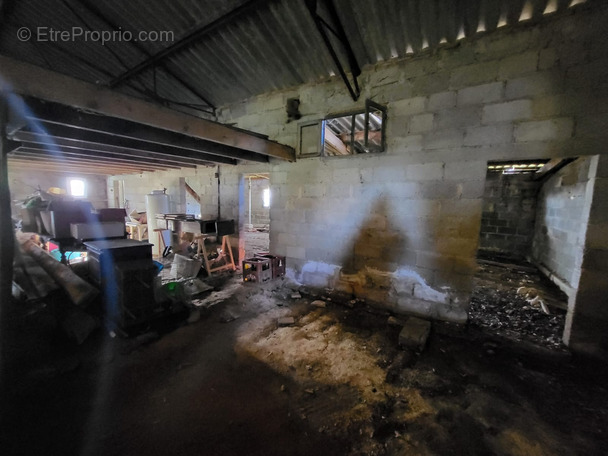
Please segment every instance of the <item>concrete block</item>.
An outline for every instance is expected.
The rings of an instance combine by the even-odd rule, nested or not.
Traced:
[[[286,256],[290,258],[292,258],[304,260],[306,259],[306,251],[304,247],[287,246],[286,251]]]
[[[525,119],[529,119],[532,115],[532,100],[516,100],[508,102],[484,106],[482,116],[482,123],[491,123],[502,122]]]
[[[456,180],[478,180],[485,181],[487,170],[487,165],[485,160],[478,160],[476,161],[455,161],[446,162],[445,167],[445,179]]]
[[[407,99],[394,102],[389,105],[389,115],[395,116],[399,116],[416,114],[424,112],[426,107],[426,97],[416,97]]]
[[[409,129],[410,133],[419,133],[429,131],[433,129],[433,114],[429,113],[421,114],[413,116],[410,122],[410,127]]]
[[[562,140],[572,137],[574,123],[572,118],[559,118],[549,120],[525,122],[516,126],[514,132],[514,137],[517,142],[539,141]]]
[[[554,48],[545,48],[540,51],[539,55],[538,70],[547,70],[553,68],[557,63],[559,58],[557,50]]]
[[[504,89],[504,82],[492,82],[494,83],[484,84],[472,87],[465,88],[458,91],[457,101],[458,105],[483,104],[498,101],[501,99]]]
[[[498,75],[498,66],[493,62],[486,62],[484,63],[479,63],[457,68],[453,71],[450,81],[450,87],[456,89],[477,85],[489,82],[495,81]]]
[[[426,134],[423,140],[423,149],[444,149],[462,147],[464,140],[464,131],[461,129],[451,129],[434,131]]]
[[[410,317],[405,323],[399,335],[399,344],[401,347],[408,348],[419,351],[423,350],[426,344],[431,329],[431,325],[430,321],[425,320],[415,317]]]
[[[393,150],[397,153],[404,154],[410,152],[417,152],[423,149],[423,135],[406,135],[408,136],[403,136],[391,138],[388,138],[388,142],[389,152]]]
[[[481,116],[481,108],[477,106],[469,106],[465,107],[459,107],[441,111],[435,114],[435,127],[439,130],[468,127],[467,126],[479,125]]]
[[[508,57],[502,60],[499,65],[499,78],[503,79],[507,79],[527,73],[536,71],[538,63],[538,51],[528,51],[521,54]]]
[[[512,142],[512,135],[513,127],[510,125],[499,125],[495,126],[487,126],[467,128],[464,140],[464,146],[475,146],[497,144],[503,144]]]
[[[437,93],[430,95],[428,105],[428,111],[435,111],[452,108],[456,105],[456,92],[452,91],[447,91],[445,92]]]
[[[563,88],[563,78],[559,73],[552,71],[545,71],[532,74],[524,77],[508,80],[505,91],[505,99],[512,99],[530,97],[537,97],[545,94],[560,93]]]
[[[441,162],[431,163],[408,165],[406,173],[406,178],[412,180],[420,181],[425,180],[442,180],[444,173],[444,168],[445,164]]]
[[[449,88],[450,80],[450,76],[449,72],[442,72],[438,73],[428,74],[422,77],[419,77],[413,80],[412,89],[412,93],[415,95],[425,95],[431,93],[436,93],[444,91]]]

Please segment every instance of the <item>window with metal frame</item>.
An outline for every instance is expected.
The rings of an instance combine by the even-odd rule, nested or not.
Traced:
[[[335,156],[347,156],[385,151],[386,108],[368,99],[364,110],[330,116],[322,120],[301,123],[299,127],[298,158],[322,156],[326,157]]]

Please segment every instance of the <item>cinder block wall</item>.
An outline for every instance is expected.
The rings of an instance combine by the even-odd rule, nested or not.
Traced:
[[[295,279],[318,286],[331,286],[362,295],[394,310],[460,321],[465,319],[478,245],[487,160],[532,159],[601,153],[606,128],[608,89],[603,81],[608,72],[605,26],[608,16],[604,7],[592,13],[579,12],[538,26],[507,30],[414,59],[368,67],[360,79],[364,92],[361,96],[388,105],[387,151],[383,154],[341,158],[308,158],[293,164],[272,162],[271,250],[288,255],[288,264]],[[297,123],[286,123],[284,108],[287,98],[299,97],[302,122],[362,107],[364,102],[353,103],[339,79],[257,97],[222,109],[220,120],[269,135],[271,139],[295,146],[297,142]]]
[[[608,155],[602,155],[591,158],[585,203],[583,212],[588,219],[588,223],[582,226],[581,234],[584,240],[582,263],[578,281],[576,294],[570,297],[564,337],[565,342],[576,350],[608,359],[608,207]]]
[[[536,198],[540,183],[533,180],[533,174],[503,174],[499,172],[489,172],[486,177],[480,238],[480,253],[485,254],[499,253],[519,259],[523,259],[530,254],[533,239],[536,215]]]
[[[270,209],[263,206],[263,191],[271,186],[268,179],[251,179],[251,223],[254,225],[270,225]],[[245,197],[245,210],[244,215],[245,219],[244,222],[248,224],[249,218],[249,188],[248,190],[249,181],[247,178],[246,185],[247,185]]]
[[[26,171],[9,168],[9,184],[11,196],[11,201],[21,200],[33,194],[38,187],[45,191],[52,187],[64,188],[68,192],[68,180],[72,178],[84,179],[86,187],[86,199],[92,203],[95,209],[100,209],[108,207],[108,195],[106,186],[107,176],[87,174],[72,174]],[[13,216],[18,217],[19,211],[19,204],[13,204]]]
[[[293,278],[312,285],[331,286],[359,295],[392,310],[457,321],[465,320],[476,262],[487,160],[531,159],[604,154],[608,125],[608,34],[604,33],[608,17],[606,6],[587,11],[584,6],[571,13],[536,26],[521,25],[511,30],[503,30],[419,57],[365,68],[359,80],[363,90],[360,101],[354,103],[338,78],[267,94],[221,108],[218,120],[268,135],[273,140],[296,147],[299,122],[287,122],[285,107],[287,98],[299,97],[303,122],[363,107],[365,97],[388,106],[387,152],[368,156],[302,159],[293,164],[274,160],[268,165],[222,167],[221,195],[222,215],[232,212],[239,218],[239,202],[243,203],[242,173],[271,172],[271,251],[288,256],[287,266]],[[212,202],[217,189],[204,196]]]
[[[534,259],[570,286],[576,288],[580,277],[585,241],[586,226],[588,221],[588,214],[585,209],[593,190],[588,184],[594,177],[589,175],[592,157],[583,157],[571,163],[549,178],[543,185],[538,196],[538,206],[534,239],[532,252]]]

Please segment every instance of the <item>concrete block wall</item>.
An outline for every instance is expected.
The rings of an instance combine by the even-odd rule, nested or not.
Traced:
[[[267,94],[220,108],[217,120],[268,135],[270,139],[296,147],[299,123],[363,107],[365,97],[388,106],[387,152],[363,156],[301,159],[292,164],[274,160],[267,165],[221,166],[221,201],[223,214],[232,210],[242,225],[242,173],[270,172],[272,197],[270,238],[272,251],[286,255],[290,275],[303,283],[344,289],[393,310],[458,321],[466,319],[482,216],[482,202],[487,160],[536,159],[604,153],[608,126],[608,63],[607,7],[598,7],[588,12],[584,8],[535,26],[521,26],[469,40],[418,57],[366,67],[359,79],[363,92],[359,101],[354,102],[338,78]],[[286,99],[299,97],[302,120],[288,123],[285,111]]]
[[[261,179],[251,179],[251,222],[254,226],[269,225],[270,223],[270,207],[263,207],[263,195],[264,189],[270,189],[270,183],[268,179]],[[249,188],[248,190],[249,180],[246,181],[247,186],[245,198],[246,202],[244,215],[246,224],[249,220]]]
[[[564,339],[570,346],[576,350],[608,359],[608,235],[608,155],[592,157],[589,169],[589,179],[587,183],[587,196],[583,212],[588,215],[588,223],[582,227],[584,242],[582,250],[582,259],[576,294],[570,297]]]
[[[572,287],[576,288],[579,280],[582,264],[586,226],[588,218],[585,208],[592,193],[589,182],[593,178],[589,176],[592,157],[583,157],[571,163],[549,178],[543,185],[539,192],[536,225],[532,252],[534,260],[549,269],[554,275],[563,280]]]
[[[11,196],[11,201],[21,200],[33,194],[38,187],[45,191],[52,187],[57,187],[69,191],[68,184],[70,178],[84,179],[85,183],[86,199],[92,203],[95,209],[100,209],[108,207],[108,194],[106,186],[107,176],[87,174],[73,174],[29,171],[17,170],[13,168],[9,168],[9,185]],[[13,205],[13,215],[16,216],[20,213],[18,205]]]
[[[536,216],[536,197],[540,184],[533,180],[533,174],[503,174],[499,172],[488,172],[485,183],[479,248],[482,253],[498,253],[521,259],[525,258],[529,255],[532,245]]]
[[[605,7],[593,13],[580,12],[537,26],[499,32],[418,58],[367,67],[360,78],[364,93],[360,102],[353,102],[338,79],[273,93],[222,108],[219,119],[268,135],[273,140],[297,146],[297,123],[287,123],[284,109],[286,98],[299,97],[303,122],[362,107],[364,97],[388,105],[387,151],[383,154],[341,158],[308,158],[292,164],[275,162],[270,165],[273,197],[271,213],[271,250],[288,255],[288,265],[294,277],[305,283],[342,288],[364,296],[394,310],[453,320],[465,319],[479,236],[487,160],[533,159],[601,153],[606,130],[596,126],[607,123],[608,87],[602,78],[608,74],[607,40],[603,25],[608,18]]]

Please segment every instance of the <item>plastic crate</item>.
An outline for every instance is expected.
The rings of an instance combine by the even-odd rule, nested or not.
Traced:
[[[270,259],[272,266],[272,278],[276,278],[281,277],[285,275],[286,267],[285,269],[286,258],[285,256],[273,255],[265,252],[263,253],[256,253],[255,256],[257,258],[261,258]]]
[[[270,259],[260,258],[251,258],[243,261],[242,265],[243,277],[244,282],[255,282],[262,283],[272,279],[272,263]]]

